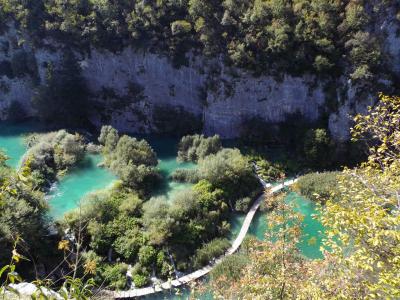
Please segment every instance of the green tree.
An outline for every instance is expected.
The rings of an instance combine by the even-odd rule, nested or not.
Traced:
[[[199,177],[206,180],[211,183],[213,187],[223,190],[224,194],[224,198],[229,204],[232,210],[237,199],[249,196],[251,197],[258,193],[260,186],[258,181],[254,174],[252,167],[248,160],[242,155],[238,149],[223,149],[217,153],[210,155],[198,162],[198,169]]]
[[[221,141],[218,135],[216,135],[207,138],[202,135],[197,135],[190,135],[182,137],[178,145],[178,155],[177,157],[178,161],[191,161],[196,162],[200,159],[202,159],[211,154],[215,154],[222,149]]]

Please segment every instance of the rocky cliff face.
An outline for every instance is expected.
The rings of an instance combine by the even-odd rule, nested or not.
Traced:
[[[142,130],[149,131],[157,130],[152,121],[152,109],[156,106],[169,106],[180,107],[202,118],[205,133],[210,134],[217,133],[226,138],[236,137],[239,133],[239,126],[245,118],[259,117],[269,122],[283,121],[287,114],[299,112],[310,120],[315,120],[319,117],[324,105],[324,94],[319,86],[312,88],[313,78],[294,78],[286,75],[280,82],[270,77],[255,78],[243,73],[234,75],[225,73],[222,66],[213,79],[206,75],[212,72],[206,62],[193,58],[189,60],[189,64],[178,69],[173,68],[167,59],[153,54],[144,54],[138,53],[131,49],[126,49],[121,54],[117,55],[106,52],[93,51],[91,57],[83,60],[82,64],[85,76],[88,80],[90,87],[98,96],[96,100],[104,103],[105,97],[100,97],[104,92],[104,88],[112,90],[121,98],[130,97],[126,106],[116,109],[106,105],[112,116],[109,121],[117,127],[125,130],[134,131]],[[131,85],[144,87],[142,93],[135,100],[135,95],[129,95]],[[206,91],[205,85],[210,83],[214,86]],[[138,121],[145,114],[146,120]],[[213,67],[218,63],[212,62]]]
[[[79,55],[83,74],[93,96],[92,122],[98,125],[108,123],[123,131],[144,132],[159,131],[154,121],[157,116],[154,112],[156,107],[170,107],[189,112],[203,121],[203,131],[207,134],[219,134],[226,139],[240,136],[240,126],[244,120],[256,117],[269,122],[281,122],[290,114],[299,113],[307,119],[313,121],[325,114],[329,114],[329,126],[332,136],[338,140],[348,140],[350,123],[349,115],[365,110],[366,105],[371,104],[371,100],[356,103],[354,90],[347,79],[343,79],[344,96],[337,96],[338,110],[328,111],[327,98],[324,92],[324,83],[311,76],[298,78],[285,75],[278,79],[268,76],[256,77],[241,71],[226,67],[217,61],[209,61],[196,57],[190,57],[186,66],[175,69],[167,58],[149,53],[138,52],[130,47],[118,54],[93,49],[89,55]],[[50,41],[46,41],[47,46],[33,50],[27,41],[22,48],[29,57],[29,71],[18,76],[10,77],[7,69],[18,63],[18,53],[22,50],[17,41],[25,38],[12,28],[0,37],[0,119],[7,119],[7,111],[12,102],[19,102],[28,115],[34,115],[31,100],[39,83],[45,81],[46,65],[50,62],[57,64],[60,58],[59,47]],[[385,23],[381,27],[382,32],[387,33],[388,52],[393,58],[393,70],[400,72],[400,39],[393,24]]]

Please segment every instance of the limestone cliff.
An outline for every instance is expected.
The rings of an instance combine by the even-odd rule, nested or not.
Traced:
[[[187,65],[175,69],[166,57],[155,54],[137,51],[130,47],[119,53],[114,53],[93,49],[88,54],[77,53],[83,73],[92,95],[93,105],[91,121],[98,125],[108,123],[123,131],[144,132],[157,132],[155,107],[173,107],[189,112],[201,120],[205,134],[219,134],[226,139],[240,136],[240,125],[247,119],[257,117],[269,122],[283,121],[290,114],[299,113],[310,121],[316,120],[324,115],[328,115],[330,133],[338,140],[348,140],[349,115],[362,111],[373,102],[373,97],[361,101],[356,101],[355,90],[348,79],[342,78],[340,84],[341,93],[336,92],[333,98],[335,109],[331,109],[327,102],[332,100],[332,95],[328,98],[324,88],[326,83],[310,75],[299,77],[283,75],[278,78],[267,76],[255,77],[243,71],[226,67],[216,59],[212,61],[197,57],[189,56]],[[8,108],[12,102],[20,102],[26,114],[34,116],[35,112],[30,105],[37,86],[45,80],[46,66],[51,62],[57,64],[62,46],[50,41],[44,41],[44,46],[34,49],[30,46],[29,39],[17,32],[11,25],[9,30],[0,37],[0,119],[6,119]],[[386,37],[388,55],[391,55],[393,62],[392,69],[400,74],[400,37],[396,34],[398,29],[393,23],[383,22],[379,28]],[[18,54],[23,51],[29,56],[29,68],[24,74],[9,76],[9,70],[18,60]],[[20,46],[21,40],[25,42]]]

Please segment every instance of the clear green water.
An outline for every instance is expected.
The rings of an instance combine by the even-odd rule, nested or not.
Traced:
[[[287,195],[285,201],[294,205],[294,210],[300,213],[304,216],[302,223],[302,237],[298,247],[302,254],[308,258],[315,259],[323,258],[320,248],[324,234],[324,228],[318,220],[314,218],[318,213],[315,204],[311,201],[293,192]],[[267,223],[268,213],[257,212],[253,220],[249,229],[248,234],[254,235],[258,240],[264,240],[264,236],[268,226]],[[231,218],[231,228],[232,235],[236,236],[239,232],[245,216],[243,215],[236,215]]]
[[[77,207],[82,197],[89,193],[99,189],[103,189],[112,184],[116,177],[108,170],[97,166],[102,160],[102,156],[98,155],[88,154],[80,164],[71,170],[57,183],[52,187],[48,196],[48,200],[50,205],[50,215],[56,219],[62,217],[67,212]]]
[[[33,122],[18,124],[14,124],[6,122],[0,122],[0,147],[10,158],[7,162],[8,165],[14,168],[18,167],[20,160],[24,154],[26,150],[26,148],[24,144],[24,140],[23,136],[27,134],[35,132],[40,131],[41,128],[39,124]]]
[[[51,209],[50,213],[55,218],[61,217],[64,213],[77,207],[81,198],[88,193],[99,189],[103,189],[110,185],[116,178],[113,174],[106,169],[97,167],[97,165],[102,159],[101,155],[87,155],[83,163],[72,170],[62,179],[50,193],[49,197],[49,201]],[[155,196],[164,195],[169,199],[176,193],[191,186],[190,184],[185,184],[173,182],[168,180],[168,176],[177,168],[192,168],[196,166],[190,163],[180,164],[176,162],[176,150],[177,140],[166,138],[155,138],[150,136],[148,140],[151,145],[158,155],[159,162],[158,167],[163,177],[162,185],[154,193]]]
[[[102,159],[100,155],[87,155],[84,160],[80,165],[73,169],[52,188],[48,196],[50,207],[50,215],[55,218],[59,218],[66,212],[76,207],[83,196],[88,193],[95,190],[105,188],[116,179],[112,173],[105,169],[96,166]],[[12,168],[17,168],[22,157],[26,150],[24,142],[24,135],[34,132],[42,131],[43,127],[40,124],[32,122],[13,124],[4,122],[0,124],[0,148],[3,149],[10,158],[7,162]]]
[[[169,176],[177,169],[182,168],[188,169],[192,169],[197,166],[193,163],[178,163],[176,159],[177,151],[177,145],[179,141],[177,138],[161,137],[150,135],[142,135],[137,138],[143,138],[147,140],[157,154],[158,160],[159,160],[158,167],[163,177],[162,185],[153,192],[153,196],[165,196],[170,199],[177,193],[192,186],[192,184],[186,183],[179,183],[169,180]]]
[[[89,192],[107,187],[115,180],[115,176],[105,169],[96,166],[102,159],[100,155],[87,155],[83,163],[69,172],[51,191],[49,195],[49,201],[51,209],[50,214],[56,218],[61,216],[67,211],[76,207],[82,197]],[[169,175],[178,168],[194,168],[195,164],[189,163],[179,164],[176,160],[176,151],[177,139],[169,138],[162,138],[151,136],[140,136],[147,139],[157,153],[159,160],[159,168],[164,178],[162,186],[154,191],[153,195],[164,195],[170,198],[180,190],[190,187],[190,184],[175,183],[167,179]],[[305,256],[313,259],[323,257],[319,250],[323,236],[323,226],[312,216],[317,213],[314,203],[301,197],[293,192],[287,196],[286,201],[296,204],[296,210],[304,214],[303,227],[303,238],[299,245],[299,249]],[[4,149],[10,158],[8,164],[13,167],[17,167],[20,160],[26,150],[23,141],[23,135],[32,132],[38,131],[40,127],[36,124],[16,124],[0,123],[0,148]],[[250,227],[249,233],[262,240],[267,229],[267,215],[258,211]],[[182,289],[177,296],[174,291],[153,295],[145,299],[190,299],[190,289]],[[236,215],[231,218],[232,238],[238,235],[244,216]],[[205,300],[212,299],[211,295],[207,294],[199,298]]]
[[[81,164],[67,173],[51,190],[48,196],[50,207],[50,215],[55,218],[59,218],[66,212],[77,207],[80,200],[86,194],[96,190],[105,188],[111,184],[116,178],[113,174],[106,169],[97,167],[97,165],[102,159],[100,155],[87,155]],[[178,140],[173,138],[163,138],[152,136],[139,136],[139,138],[146,138],[157,153],[159,160],[158,166],[163,177],[162,185],[152,194],[156,196],[164,195],[169,199],[173,197],[175,193],[191,186],[190,184],[172,182],[168,178],[171,173],[178,168],[194,168],[196,164],[190,163],[183,163],[181,164],[176,161],[177,146]],[[12,167],[17,168],[20,160],[26,151],[23,135],[34,132],[41,131],[42,127],[38,124],[33,122],[27,123],[12,124],[7,122],[2,122],[0,125],[0,149],[3,149],[10,158],[7,163]]]

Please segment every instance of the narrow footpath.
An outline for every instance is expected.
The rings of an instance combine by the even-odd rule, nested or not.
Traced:
[[[167,281],[154,287],[137,288],[126,291],[117,291],[109,292],[109,295],[115,299],[123,299],[144,296],[185,285],[202,277],[209,273],[213,268],[213,267],[221,262],[225,256],[231,255],[237,251],[244,239],[248,231],[255,214],[262,202],[265,198],[290,185],[297,181],[297,179],[288,181],[270,188],[272,185],[265,183],[260,177],[258,178],[265,189],[271,188],[270,189],[261,195],[253,204],[246,216],[240,231],[238,235],[232,244],[232,246],[228,249],[224,255],[219,258],[212,264],[210,264],[196,271],[173,280]]]

